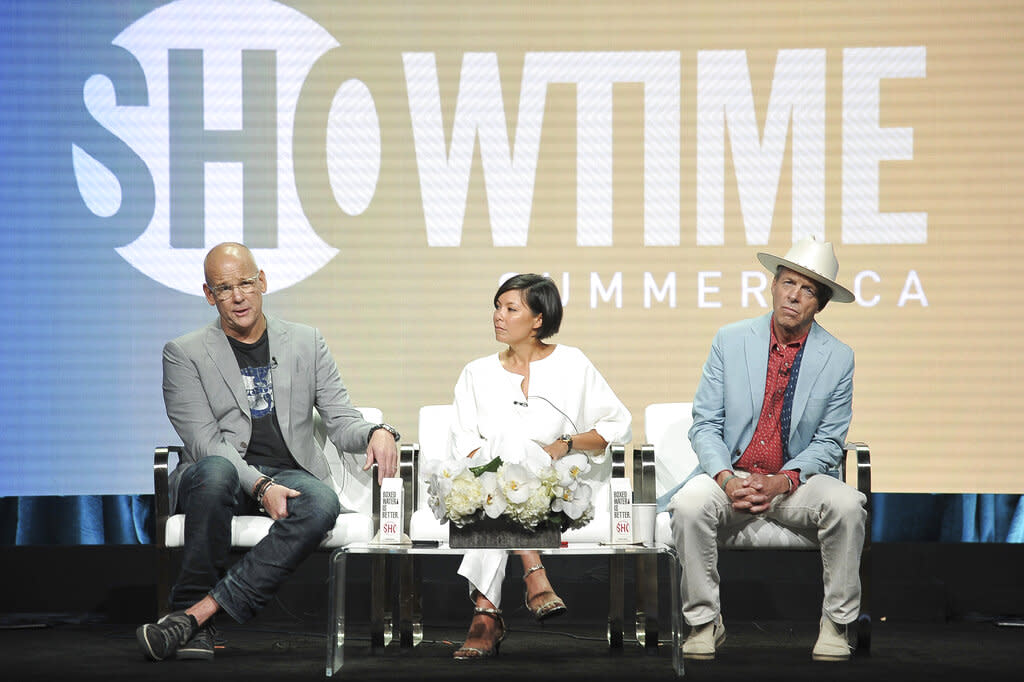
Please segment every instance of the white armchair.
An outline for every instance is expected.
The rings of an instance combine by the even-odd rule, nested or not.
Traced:
[[[699,463],[691,447],[688,432],[692,424],[692,403],[661,403],[648,405],[645,411],[646,444],[634,452],[634,479],[635,499],[652,502],[688,476]],[[761,517],[719,535],[719,548],[729,550],[782,549],[820,551],[815,532],[795,530]],[[867,498],[867,517],[865,539],[860,568],[862,591],[861,611],[857,631],[857,648],[866,652],[870,649],[871,622],[869,597],[871,593],[871,519],[870,452],[865,443],[846,443],[846,454],[856,453],[856,480],[854,484]],[[656,517],[655,541],[672,545],[673,541],[668,512],[661,512]],[[845,458],[839,472],[841,480],[848,480]]]
[[[319,446],[323,448],[331,470],[332,484],[343,507],[354,512],[340,514],[334,527],[326,536],[320,546],[320,550],[329,550],[352,543],[372,541],[379,524],[379,492],[376,463],[369,471],[363,471],[363,454],[341,456],[326,435],[326,429],[318,413],[314,411],[314,434]],[[167,612],[171,578],[171,553],[184,545],[184,514],[170,514],[168,480],[170,471],[177,465],[182,446],[164,446],[154,449],[154,471],[157,560],[157,613],[162,616]],[[383,595],[390,593],[388,582],[390,572],[380,556],[380,566],[375,563],[371,578],[371,634],[375,645],[384,643],[384,628],[389,625],[391,618]],[[274,520],[264,515],[242,515],[232,519],[231,548],[246,548],[255,546],[268,532]],[[413,477],[411,451],[407,446],[402,446],[400,456],[400,472],[406,501],[411,498]],[[358,408],[369,422],[382,422],[382,412],[376,408]]]

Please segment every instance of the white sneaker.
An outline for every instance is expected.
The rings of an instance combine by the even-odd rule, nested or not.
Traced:
[[[846,625],[838,625],[826,616],[822,616],[819,635],[812,652],[812,659],[818,661],[847,661],[851,655],[851,648],[849,643]]]
[[[682,648],[684,658],[699,660],[714,660],[717,648],[725,642],[726,634],[722,617],[720,613],[712,622],[693,627]]]

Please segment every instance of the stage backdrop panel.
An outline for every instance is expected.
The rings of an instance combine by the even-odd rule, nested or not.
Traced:
[[[691,400],[713,335],[725,323],[769,311],[769,278],[754,257],[759,250],[782,254],[804,234],[833,242],[856,303],[828,305],[818,320],[857,351],[852,438],[871,442],[875,491],[1021,493],[1009,471],[1018,439],[1024,323],[1019,314],[1024,121],[1024,4],[980,1],[587,2],[390,2],[180,0],[173,2],[6,2],[0,10],[0,302],[6,319],[0,332],[0,496],[140,493],[151,491],[151,448],[177,440],[162,411],[160,358],[162,343],[215,318],[201,294],[203,254],[218,241],[241,240],[252,246],[270,284],[265,310],[322,329],[357,404],[377,406],[412,441],[419,405],[449,402],[458,371],[470,359],[499,350],[491,332],[491,296],[506,273],[534,271],[552,275],[567,302],[560,342],[583,347],[632,411],[639,444],[646,403]]]

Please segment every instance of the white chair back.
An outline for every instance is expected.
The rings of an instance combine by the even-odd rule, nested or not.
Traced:
[[[451,404],[421,406],[419,411],[418,430],[418,460],[415,467],[417,473],[415,503],[408,530],[411,540],[449,542],[448,523],[438,521],[428,506],[427,484],[421,476],[427,462],[444,460],[447,456],[449,429],[454,412]]]
[[[420,407],[418,425],[419,460],[416,468],[418,473],[417,490],[417,508],[427,509],[427,484],[423,479],[421,474],[426,463],[444,461],[448,456],[448,442],[450,426],[454,415],[454,410],[451,404],[429,405]]]
[[[325,427],[319,413],[314,410],[314,432],[318,445],[322,447],[330,468],[333,488],[338,495],[344,509],[368,514],[372,513],[371,480],[371,472],[362,470],[365,463],[365,452],[339,454],[336,448],[327,436]],[[383,415],[380,409],[372,407],[357,407],[365,420],[374,423],[383,422]]]
[[[655,471],[655,494],[659,497],[676,485],[687,478],[698,465],[698,460],[689,442],[688,432],[692,424],[692,403],[652,403],[645,408],[645,428],[646,442],[654,446],[656,462]]]

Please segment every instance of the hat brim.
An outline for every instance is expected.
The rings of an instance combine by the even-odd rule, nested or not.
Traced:
[[[855,295],[849,290],[819,273],[791,261],[766,253],[762,252],[757,254],[758,259],[771,273],[775,274],[779,266],[792,270],[828,287],[832,292],[832,301],[847,303],[855,301]]]

